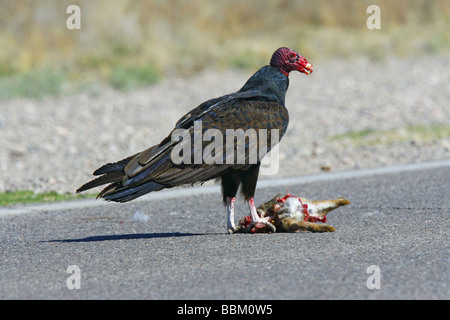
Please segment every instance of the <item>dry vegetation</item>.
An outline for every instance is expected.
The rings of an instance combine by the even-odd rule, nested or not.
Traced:
[[[405,56],[424,54],[448,53],[450,40],[449,26],[450,0],[406,0],[384,1],[342,0],[336,1],[320,0],[275,0],[271,1],[251,0],[223,0],[219,1],[201,0],[120,0],[116,1],[98,0],[3,0],[0,5],[0,97],[26,96],[37,97],[44,93],[56,94],[62,91],[82,89],[95,82],[102,81],[120,89],[151,83],[168,74],[189,75],[205,68],[223,69],[231,67],[252,68],[265,64],[272,51],[279,46],[291,46],[310,59],[345,58],[362,55],[378,60],[390,55]],[[366,29],[366,8],[373,3],[381,7],[382,29],[374,31]],[[66,26],[66,7],[75,3],[81,7],[82,30],[68,30]]]

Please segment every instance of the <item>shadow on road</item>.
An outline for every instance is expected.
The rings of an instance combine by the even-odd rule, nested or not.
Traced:
[[[102,241],[123,240],[129,240],[146,239],[159,238],[182,237],[190,236],[209,235],[202,233],[187,233],[171,232],[173,233],[167,232],[169,233],[146,233],[130,234],[108,235],[102,235],[76,239],[67,239],[49,240],[43,242],[95,242]]]

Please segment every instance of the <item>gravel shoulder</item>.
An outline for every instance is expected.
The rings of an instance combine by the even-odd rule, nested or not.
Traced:
[[[413,136],[407,139],[382,141],[377,143],[357,144],[348,139],[331,139],[350,132],[402,130],[411,126],[449,125],[450,113],[449,73],[445,71],[450,63],[450,56],[432,56],[420,60],[391,58],[378,62],[361,59],[349,61],[333,60],[314,63],[314,72],[310,77],[292,73],[286,101],[290,114],[290,126],[280,145],[280,169],[276,178],[316,173],[325,170],[339,171],[450,158],[450,136],[424,138]],[[251,71],[228,71],[224,72],[203,72],[189,79],[171,78],[150,87],[128,92],[117,92],[107,88],[65,97],[54,97],[41,100],[17,99],[0,102],[0,192],[28,189],[38,192],[46,191],[71,192],[91,178],[91,172],[104,163],[119,160],[159,142],[168,134],[177,120],[188,111],[207,99],[235,91],[240,88],[251,75]]]

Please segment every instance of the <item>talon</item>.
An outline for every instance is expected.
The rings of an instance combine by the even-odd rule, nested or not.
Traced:
[[[276,228],[273,224],[268,221],[266,221],[265,224],[266,226],[270,227],[273,233],[274,233],[276,232]]]
[[[276,227],[271,223],[267,221],[265,222],[252,222],[253,228],[251,228],[252,233],[263,233],[268,231],[269,232],[275,233],[276,231]],[[269,230],[263,230],[267,228],[268,226]]]

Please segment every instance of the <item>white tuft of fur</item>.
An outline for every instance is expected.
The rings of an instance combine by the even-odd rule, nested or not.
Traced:
[[[297,220],[302,221],[304,218],[302,203],[300,201],[297,197],[288,197],[285,202],[284,206],[289,209],[290,215],[293,218]]]

